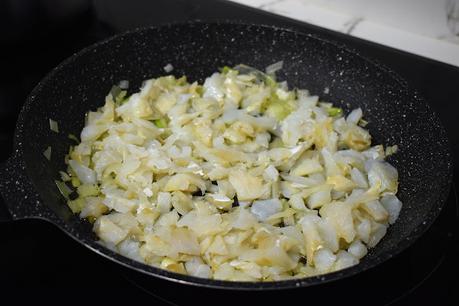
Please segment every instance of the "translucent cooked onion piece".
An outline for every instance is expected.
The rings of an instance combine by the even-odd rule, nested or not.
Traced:
[[[268,75],[272,75],[276,73],[277,71],[282,69],[283,67],[283,61],[279,61],[279,62],[274,63],[266,67],[265,70]]]
[[[43,154],[48,161],[52,160],[51,159],[52,149],[49,145],[45,151],[43,151]]]
[[[56,133],[60,132],[59,131],[58,123],[55,121],[51,119],[49,119],[50,130],[51,130]]]

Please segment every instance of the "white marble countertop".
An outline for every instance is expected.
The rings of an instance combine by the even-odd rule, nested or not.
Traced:
[[[350,35],[453,65],[459,67],[459,0],[231,0],[236,2],[309,23],[329,29],[346,33]]]

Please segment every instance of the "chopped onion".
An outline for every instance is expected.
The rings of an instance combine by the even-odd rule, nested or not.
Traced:
[[[327,271],[331,268],[334,263],[336,259],[336,255],[332,252],[329,250],[325,248],[320,248],[316,253],[314,259],[314,263],[316,268],[320,271]]]
[[[394,154],[398,151],[398,146],[396,145],[392,145],[394,146],[390,146],[386,147],[385,153],[386,157]]]
[[[47,160],[51,160],[51,157],[52,149],[49,145],[46,150],[43,153],[43,154],[46,158]]]
[[[274,182],[278,180],[279,174],[278,170],[272,165],[271,165],[267,167],[264,172],[264,178],[268,181],[272,181]]]
[[[66,182],[71,181],[71,177],[65,172],[61,171],[59,171],[59,173],[63,182]]]
[[[364,244],[359,240],[356,240],[349,246],[348,251],[349,253],[355,257],[355,258],[360,259],[366,255],[368,251]]]
[[[80,141],[75,135],[71,134],[69,134],[68,137],[69,139],[73,140],[77,143],[81,142]]]
[[[264,200],[254,201],[254,202],[251,207],[251,211],[254,216],[260,221],[264,221],[266,220],[271,216],[281,211],[282,209],[282,203],[277,199],[270,199],[268,200]]]
[[[335,268],[339,270],[347,268],[357,264],[359,260],[349,253],[343,250],[342,250],[338,252],[336,259]]]
[[[389,215],[389,224],[393,224],[397,220],[399,215],[402,208],[402,203],[396,196],[391,194],[387,194],[381,198],[381,203],[387,211]]]
[[[169,72],[173,71],[174,67],[169,63],[164,67],[164,71],[167,73],[171,73]]]
[[[282,69],[283,67],[283,61],[278,61],[280,62],[277,62],[268,66],[267,66],[265,70],[267,74],[271,75],[276,73],[277,71]]]
[[[120,89],[124,89],[124,90],[129,88],[129,81],[127,80],[124,80],[120,81],[118,86],[119,86]]]
[[[58,123],[55,121],[51,119],[49,119],[49,122],[50,128],[53,132],[58,133],[59,131]]]
[[[96,173],[88,167],[84,166],[73,160],[69,160],[69,164],[74,172],[75,172],[79,180],[84,183],[89,184],[96,184]]]
[[[144,188],[143,191],[143,192],[147,197],[151,197],[153,194],[153,193],[151,189],[147,187],[148,188]]]
[[[103,245],[134,260],[175,272],[201,277],[237,281],[274,281],[333,272],[357,264],[384,236],[387,229],[398,217],[403,204],[396,197],[398,173],[384,158],[395,151],[395,147],[371,146],[371,135],[362,126],[362,111],[359,107],[346,116],[343,110],[323,101],[306,90],[289,90],[286,80],[276,81],[274,75],[283,65],[282,61],[266,67],[266,73],[247,66],[226,67],[210,76],[202,83],[188,83],[185,77],[179,79],[171,75],[145,81],[139,92],[126,97],[129,82],[124,80],[113,86],[102,107],[88,113],[80,138],[68,136],[76,142],[65,158],[68,168],[56,184],[72,212],[95,223],[93,229]],[[50,128],[57,132],[57,123],[50,119]],[[168,74],[174,69],[169,63],[163,68]],[[43,154],[50,160],[51,146]]]
[[[372,229],[373,233],[370,236],[370,240],[369,238],[368,245],[369,247],[373,247],[377,245],[379,242],[385,235],[387,231],[387,226],[383,224],[378,223],[374,223],[374,229]]]
[[[64,198],[69,199],[69,196],[72,192],[72,190],[63,182],[55,180],[55,183],[58,188],[59,192],[61,193]]]
[[[362,112],[361,108],[356,108],[358,109],[355,109],[348,115],[346,119],[347,123],[357,124],[360,120],[362,117]]]

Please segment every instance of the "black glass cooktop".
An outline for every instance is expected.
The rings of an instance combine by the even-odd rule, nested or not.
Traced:
[[[1,305],[28,304],[68,305],[101,304],[184,305],[230,304],[251,302],[261,304],[286,303],[338,303],[364,305],[459,305],[459,279],[457,275],[459,254],[457,225],[459,220],[457,199],[454,188],[439,218],[428,232],[410,248],[381,266],[351,278],[322,286],[284,292],[230,294],[223,292],[210,291],[197,295],[193,288],[141,278],[89,251],[51,225],[40,221],[25,221],[0,224],[0,301]],[[7,0],[0,3],[0,159],[4,161],[11,153],[15,121],[25,97],[45,74],[62,60],[86,46],[117,33],[140,26],[190,20],[233,20],[274,25],[291,28],[343,43],[364,55],[380,62],[396,71],[424,96],[440,116],[448,131],[457,164],[459,149],[459,131],[457,124],[459,109],[459,69],[454,67],[317,27],[228,2],[217,0],[155,0],[121,0],[23,1]],[[457,167],[454,172],[456,185],[458,176]],[[0,217],[5,213],[0,202]]]

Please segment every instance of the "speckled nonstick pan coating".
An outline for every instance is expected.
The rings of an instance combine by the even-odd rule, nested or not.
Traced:
[[[63,62],[46,76],[30,94],[20,114],[15,135],[15,151],[1,171],[1,191],[13,219],[42,218],[55,224],[72,237],[94,251],[120,264],[155,277],[193,285],[231,289],[273,289],[302,287],[339,279],[364,271],[387,260],[407,247],[426,230],[438,215],[448,195],[452,176],[452,160],[446,133],[439,120],[427,103],[390,70],[360,56],[353,51],[318,38],[279,28],[231,23],[192,23],[142,29],[119,35],[89,47]],[[70,212],[54,183],[58,176],[58,170],[65,168],[64,157],[72,143],[67,137],[70,133],[78,135],[84,125],[84,113],[103,105],[105,96],[113,85],[122,80],[130,80],[130,91],[137,91],[143,80],[164,75],[163,67],[170,62],[174,66],[173,74],[177,76],[187,75],[188,79],[201,81],[219,67],[244,63],[261,69],[280,60],[284,60],[284,68],[279,74],[279,79],[288,81],[290,87],[306,88],[326,101],[332,102],[348,110],[358,107],[362,108],[375,144],[398,145],[400,151],[388,160],[399,170],[400,186],[398,195],[404,204],[400,217],[380,243],[356,266],[326,275],[295,280],[261,283],[231,282],[203,279],[177,274],[145,265],[119,255],[99,245],[89,223],[81,220]],[[52,132],[49,127],[49,117],[59,123],[59,134]],[[48,146],[52,146],[52,158],[49,162],[42,153]]]

